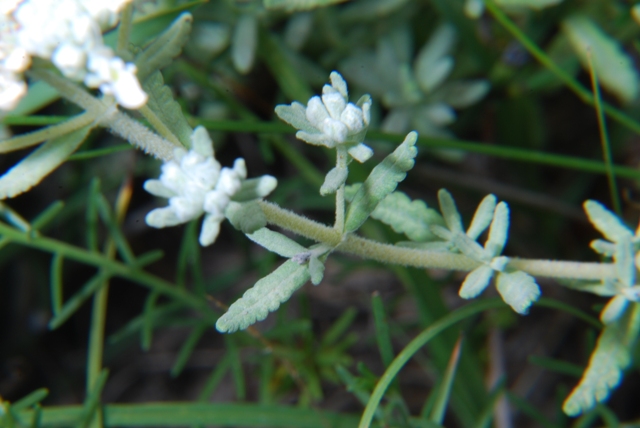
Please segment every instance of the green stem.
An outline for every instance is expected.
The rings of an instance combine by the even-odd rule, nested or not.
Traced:
[[[561,68],[541,49],[527,36],[517,27],[515,23],[508,18],[492,0],[485,0],[485,5],[487,9],[500,24],[508,31],[527,49],[529,53],[567,85],[568,88],[572,91],[584,102],[590,105],[594,105],[594,98],[590,91],[583,86],[570,75]],[[608,104],[604,103],[603,108],[607,115],[619,123],[636,133],[640,134],[640,124],[627,115]]]
[[[334,228],[338,233],[343,234],[345,225],[345,187],[344,183],[336,190],[336,207]],[[348,156],[346,148],[342,145],[338,145],[336,148],[336,167],[347,169],[347,160]]]
[[[122,58],[131,57],[128,48],[132,27],[133,7],[133,3],[129,1],[123,8],[120,15],[120,22],[118,28],[118,35],[116,49],[117,55]]]
[[[79,115],[73,117],[61,123],[54,125],[35,131],[17,136],[0,142],[0,153],[5,153],[30,147],[38,144],[44,141],[62,136],[68,134],[94,122],[97,118],[97,113],[88,111]]]
[[[172,143],[177,147],[184,147],[182,143],[178,139],[164,123],[148,106],[149,105],[144,105],[138,109],[138,111],[153,127],[161,136]]]
[[[316,241],[321,242],[341,252],[356,255],[366,259],[387,263],[424,268],[436,268],[463,271],[470,271],[478,267],[480,263],[461,254],[457,254],[403,247],[381,243],[350,234],[343,239],[336,229],[305,218],[269,202],[260,202],[261,206],[269,223]],[[537,277],[564,278],[595,280],[606,278],[613,278],[615,274],[613,264],[605,263],[542,260],[511,258],[508,264],[509,267],[526,272]]]

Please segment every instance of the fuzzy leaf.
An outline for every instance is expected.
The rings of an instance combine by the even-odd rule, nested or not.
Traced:
[[[48,141],[44,143],[0,177],[0,199],[4,199],[15,196],[28,190],[39,183],[44,178],[64,162],[83,142],[91,129],[91,126],[86,126],[68,134]]]
[[[494,258],[502,253],[508,237],[509,221],[509,210],[507,204],[504,202],[500,202],[496,207],[490,229],[488,238],[484,247]]]
[[[540,294],[540,290],[533,277],[521,271],[509,272],[511,273],[501,272],[497,274],[496,287],[505,302],[511,306],[513,310],[521,314],[526,314],[531,304],[537,300]]]
[[[588,71],[589,65],[588,52],[591,51],[591,60],[594,69],[602,85],[624,102],[632,102],[638,95],[638,76],[632,58],[625,53],[617,40],[604,32],[590,19],[584,16],[574,15],[562,21],[562,29],[568,37],[584,68]]]
[[[300,264],[292,260],[288,260],[270,274],[260,280],[251,288],[245,292],[243,296],[231,305],[226,313],[217,320],[216,325],[217,331],[229,333],[244,329],[256,322],[265,319],[269,312],[275,311],[282,303],[289,299],[292,294],[309,280],[310,276],[308,264]]]
[[[319,133],[319,131],[310,123],[306,117],[306,107],[300,103],[294,101],[291,105],[280,105],[276,106],[275,111],[278,117],[285,122],[297,129],[309,133]]]
[[[412,168],[414,164],[414,159],[417,153],[415,146],[417,138],[417,133],[413,131],[407,135],[402,143],[389,155],[379,164],[373,169],[354,197],[348,209],[346,217],[345,228],[346,232],[352,232],[358,229],[375,209],[379,202],[396,189],[398,183],[406,177],[406,172]]]
[[[311,256],[308,264],[311,281],[314,285],[318,285],[322,281],[324,273],[325,267],[323,262],[316,256]]]
[[[344,167],[335,167],[328,172],[322,185],[320,189],[320,194],[323,196],[335,193],[339,187],[343,185],[346,181],[348,174],[348,169]]]
[[[446,224],[450,231],[455,232],[463,232],[462,220],[451,194],[445,189],[440,189],[438,193],[438,197],[441,213]]]
[[[239,73],[246,74],[251,70],[255,59],[258,40],[257,28],[258,24],[255,16],[251,14],[242,14],[237,22],[234,31],[231,48],[231,53],[234,66]]]
[[[369,159],[373,154],[373,150],[365,144],[360,143],[348,149],[348,153],[357,161],[360,163],[363,163]],[[366,133],[366,129],[362,134],[362,136],[358,138],[364,140],[364,133]]]
[[[636,275],[636,269],[634,261],[634,246],[630,237],[625,237],[615,244],[616,251],[614,255],[616,274],[621,283],[628,287],[635,285]]]
[[[491,194],[483,198],[483,199],[477,208],[471,223],[466,233],[471,239],[476,240],[480,235],[492,222],[496,205],[496,197]]]
[[[246,234],[251,234],[266,226],[267,222],[265,215],[257,202],[253,201],[241,203],[231,201],[225,211],[225,216],[235,228]]]
[[[436,236],[430,231],[429,226],[435,224],[444,225],[444,221],[439,213],[435,210],[430,208],[421,200],[416,200],[412,201],[407,195],[399,191],[395,191],[383,199],[370,216],[392,227],[393,230],[398,233],[404,233],[410,240],[421,242],[428,241],[436,239]]]
[[[610,241],[617,242],[625,237],[629,237],[633,236],[632,231],[625,225],[621,221],[618,217],[598,202],[591,200],[587,200],[583,205],[591,223]]]
[[[290,258],[296,255],[307,251],[307,249],[301,245],[282,234],[263,227],[255,232],[247,235],[248,238],[262,246],[268,250],[277,254],[283,257]]]
[[[453,244],[461,253],[474,260],[484,262],[490,262],[492,255],[485,250],[480,244],[463,233],[457,232],[452,232],[450,240]]]
[[[192,26],[193,18],[190,13],[184,12],[175,19],[169,28],[168,28],[141,52],[136,57],[135,62],[137,70],[136,75],[140,81],[145,81],[152,73],[165,67],[171,63],[173,59],[180,54],[185,43],[188,41]]]
[[[245,202],[257,199],[263,198],[272,192],[277,187],[277,179],[269,175],[263,175],[263,176],[256,178],[244,180],[242,182],[241,188],[232,196],[231,200],[238,202]]]
[[[422,90],[428,93],[441,84],[450,73],[454,65],[453,58],[447,56],[456,40],[456,32],[452,25],[446,24],[438,27],[428,41],[418,53],[415,64],[415,76]]]
[[[600,318],[603,324],[607,325],[612,323],[618,320],[622,315],[627,307],[629,303],[625,296],[618,295],[609,300],[609,301],[600,314]]]
[[[158,117],[186,148],[191,148],[191,141],[192,130],[185,117],[180,106],[174,99],[171,89],[165,85],[162,75],[159,71],[155,71],[143,82],[142,87],[149,97],[146,106],[154,112]]]
[[[467,108],[482,99],[488,92],[490,88],[489,82],[484,80],[469,80],[467,81],[457,81],[445,84],[442,88],[438,90],[434,97],[440,100],[454,108],[459,109]]]
[[[466,277],[459,291],[459,296],[465,299],[470,299],[475,297],[482,293],[489,283],[495,272],[492,268],[486,265],[482,265],[469,273]]]
[[[563,405],[564,412],[571,416],[576,416],[593,408],[597,403],[605,400],[609,395],[610,391],[618,385],[622,377],[622,371],[630,364],[631,360],[628,345],[624,340],[625,333],[619,322],[606,326],[600,335],[587,367],[580,382],[565,401]]]

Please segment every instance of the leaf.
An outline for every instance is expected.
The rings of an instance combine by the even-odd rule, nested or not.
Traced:
[[[277,180],[275,177],[268,175],[264,175],[258,178],[243,180],[240,189],[232,196],[231,200],[238,202],[246,202],[257,199],[263,198],[272,192],[277,187]]]
[[[597,403],[605,400],[613,388],[618,385],[622,377],[622,371],[630,364],[631,360],[628,346],[625,342],[623,329],[619,322],[605,326],[597,342],[596,347],[590,358],[589,364],[580,381],[563,404],[563,411],[570,416],[576,416],[583,412],[592,409]]]
[[[466,277],[459,291],[459,296],[464,299],[470,299],[475,297],[482,293],[489,283],[495,272],[492,268],[486,265],[482,265],[469,273]]]
[[[252,324],[265,318],[269,312],[275,311],[282,303],[289,299],[292,294],[309,280],[310,276],[308,264],[300,264],[290,259],[284,263],[272,273],[258,281],[254,286],[245,292],[243,296],[231,305],[229,309],[216,323],[217,331],[229,333],[244,329]]]
[[[266,226],[267,222],[266,218],[259,204],[255,201],[241,203],[231,201],[225,211],[225,216],[235,228],[246,234],[251,234]]]
[[[453,58],[448,55],[452,48],[456,40],[456,32],[452,25],[446,24],[438,27],[429,40],[423,47],[418,54],[415,63],[415,75],[420,87],[424,92],[428,93],[441,84],[451,72],[454,64]]]
[[[283,257],[290,258],[296,255],[307,251],[307,249],[301,245],[282,234],[263,227],[255,232],[247,235],[248,238],[270,251],[275,253]]]
[[[372,213],[371,217],[391,226],[394,231],[398,233],[403,233],[410,239],[414,241],[421,242],[433,240],[438,238],[430,231],[429,226],[435,224],[444,225],[444,221],[442,217],[436,210],[427,207],[426,203],[421,200],[416,200],[412,201],[407,195],[400,191],[396,191],[391,193],[383,199]]]
[[[244,74],[248,73],[251,69],[255,60],[257,46],[258,42],[257,27],[258,25],[256,17],[252,14],[242,14],[238,20],[234,29],[231,49],[231,53],[234,66],[239,73]]]
[[[461,217],[458,211],[452,196],[446,189],[440,189],[438,193],[438,198],[441,212],[444,220],[448,228],[451,232],[463,232],[463,227]]]
[[[308,266],[311,279],[311,281],[314,285],[318,285],[322,281],[324,273],[325,267],[324,263],[316,256],[311,256]]]
[[[625,237],[615,244],[615,252],[614,256],[616,275],[620,282],[629,288],[635,284],[636,276],[636,267],[634,261],[635,252],[634,249],[634,245],[630,237]]]
[[[638,76],[631,58],[625,53],[617,40],[604,32],[589,18],[579,15],[574,15],[562,21],[562,29],[567,35],[584,68],[589,71],[588,51],[591,53],[593,67],[603,86],[614,94],[623,102],[632,102],[638,95]]]
[[[493,257],[495,257],[501,254],[508,238],[509,220],[509,210],[507,204],[504,202],[500,202],[496,207],[489,232],[489,235],[484,247]]]
[[[496,204],[496,197],[491,194],[483,198],[483,199],[477,208],[471,223],[466,233],[470,238],[476,240],[492,222],[494,215]]]
[[[185,147],[191,147],[191,138],[192,130],[183,114],[181,106],[175,101],[171,90],[164,82],[162,75],[159,71],[155,71],[142,83],[142,87],[149,97],[146,106],[155,113],[162,122],[178,139]]]
[[[490,82],[483,80],[469,80],[467,81],[457,81],[446,84],[434,94],[434,98],[440,99],[445,103],[456,109],[462,109],[471,106],[483,98],[488,92],[490,88]]]
[[[345,228],[346,232],[352,232],[358,229],[375,209],[379,202],[396,189],[398,183],[406,177],[406,172],[412,168],[414,164],[414,159],[417,153],[415,146],[417,138],[417,133],[413,130],[405,138],[403,142],[398,147],[379,164],[373,169],[363,184],[359,189],[349,206],[346,217]]]
[[[556,5],[564,0],[496,0],[497,4],[504,7],[527,7],[532,9],[539,10],[547,7]]]
[[[496,287],[505,302],[511,306],[514,311],[521,314],[526,314],[531,304],[537,300],[540,295],[540,289],[532,276],[521,271],[513,272],[501,272],[497,274]]]
[[[275,111],[278,117],[295,128],[308,133],[318,133],[319,131],[310,123],[306,117],[306,107],[300,103],[295,101],[290,105],[280,105],[276,106]]]
[[[618,242],[624,238],[633,236],[632,231],[625,225],[621,221],[617,216],[596,201],[591,200],[587,200],[583,205],[591,223],[598,230],[609,240],[613,242]]]
[[[335,193],[338,189],[341,186],[345,183],[348,175],[348,169],[345,167],[335,167],[328,172],[322,185],[320,189],[320,194],[323,196]]]
[[[137,78],[141,81],[145,81],[152,73],[165,67],[171,63],[173,59],[180,54],[185,43],[188,41],[192,26],[193,18],[190,13],[184,12],[175,19],[169,28],[168,28],[141,52],[136,57],[135,62],[137,69]]]
[[[18,195],[30,189],[37,184],[60,165],[80,146],[87,136],[92,127],[88,125],[66,135],[47,141],[10,169],[0,178],[0,199],[4,199]]]
[[[345,1],[343,0],[264,0],[264,5],[266,9],[283,9],[288,12],[311,10],[315,8],[324,7]]]
[[[609,300],[609,301],[602,311],[600,315],[600,319],[604,325],[610,324],[616,321],[621,317],[628,305],[629,301],[624,295],[618,295]]]

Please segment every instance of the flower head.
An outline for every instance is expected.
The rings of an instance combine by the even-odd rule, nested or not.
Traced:
[[[242,188],[248,173],[243,158],[236,159],[232,168],[223,168],[215,158],[211,139],[204,127],[197,127],[191,135],[192,149],[188,151],[177,147],[174,152],[174,160],[164,163],[159,179],[147,180],[144,185],[145,190],[156,196],[168,198],[168,207],[153,209],[146,217],[147,224],[153,227],[162,228],[188,222],[205,214],[199,241],[203,247],[212,244],[218,236],[220,225],[225,217],[225,211],[231,200]],[[265,196],[276,187],[276,179],[267,175],[259,178],[260,184],[259,196]]]
[[[102,37],[102,31],[117,23],[119,9],[130,0],[93,1],[89,0],[25,0],[10,2],[2,7],[0,18],[0,109],[7,110],[13,108],[26,91],[26,86],[20,74],[29,66],[31,57],[39,57],[50,60],[65,76],[73,80],[82,81],[91,88],[99,88],[103,93],[113,94],[120,105],[129,108],[138,108],[146,103],[147,97],[135,76],[136,68],[134,64],[125,64],[123,60],[117,57],[109,47],[105,46]]]
[[[330,75],[331,85],[324,85],[322,96],[314,96],[308,101],[306,109],[302,104],[295,102],[290,105],[280,105],[276,107],[276,112],[281,119],[300,130],[295,136],[300,139],[314,145],[321,145],[331,148],[341,145],[347,145],[351,156],[360,162],[366,161],[374,153],[371,149],[362,143],[370,122],[371,98],[366,94],[355,104],[348,102],[348,94],[346,82],[338,72],[334,71]]]

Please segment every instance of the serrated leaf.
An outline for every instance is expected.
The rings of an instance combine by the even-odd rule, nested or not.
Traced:
[[[484,247],[494,258],[502,253],[508,237],[509,221],[509,210],[507,204],[504,202],[500,202],[496,207],[489,232],[488,238]]]
[[[399,191],[394,191],[383,199],[370,216],[392,227],[395,232],[404,234],[413,241],[422,242],[436,239],[436,237],[429,228],[432,224],[445,225],[444,221],[439,213],[435,210],[430,208],[421,200],[416,200],[412,201],[407,195]]]
[[[485,197],[478,206],[470,225],[466,233],[470,238],[476,240],[480,235],[492,222],[494,215],[495,208],[497,203],[495,195],[490,194]]]
[[[239,299],[230,306],[228,311],[216,321],[216,329],[221,332],[231,333],[240,330],[245,329],[252,324],[265,318],[269,312],[275,311],[282,303],[289,299],[292,294],[310,279],[308,264],[299,264],[292,260],[288,260],[273,272],[260,280]]]
[[[396,189],[398,183],[406,178],[406,172],[412,168],[414,164],[414,159],[417,153],[415,145],[417,138],[417,133],[414,130],[407,135],[402,143],[389,155],[379,164],[373,169],[354,197],[349,206],[346,217],[345,228],[346,232],[352,232],[356,230],[360,227],[373,211],[381,200]]]
[[[142,83],[142,87],[149,97],[146,106],[154,112],[158,117],[186,148],[190,148],[192,130],[185,117],[179,104],[175,101],[171,90],[164,82],[162,75],[159,71],[155,71]]]
[[[438,197],[441,213],[446,224],[450,231],[455,232],[463,232],[462,220],[451,194],[445,189],[440,189],[438,193]]]
[[[311,256],[308,264],[311,281],[314,285],[318,285],[322,281],[324,273],[325,267],[324,263],[316,256]]]
[[[256,17],[251,14],[242,14],[238,20],[234,29],[231,50],[232,59],[236,70],[242,74],[248,73],[252,68],[255,58],[258,41],[257,26],[258,25]]]
[[[598,202],[591,200],[587,200],[583,205],[591,223],[594,225],[596,229],[602,233],[607,239],[613,242],[617,242],[625,237],[629,237],[634,236],[632,232],[627,226],[622,223],[618,217]]]
[[[282,234],[263,227],[251,234],[246,235],[248,238],[270,251],[275,253],[283,257],[290,258],[296,255],[307,251],[307,249],[301,245]]]
[[[328,172],[322,185],[320,189],[320,194],[323,196],[335,193],[338,189],[341,186],[345,183],[348,175],[348,169],[345,167],[335,167]]]
[[[251,234],[266,226],[267,222],[264,213],[256,201],[245,202],[241,203],[231,201],[225,211],[225,216],[235,228],[246,234]]]
[[[513,272],[499,272],[496,281],[496,287],[505,302],[511,306],[513,310],[521,314],[525,314],[528,312],[530,305],[538,299],[540,295],[540,289],[532,276],[521,271]]]
[[[562,21],[562,29],[567,35],[584,68],[589,71],[588,51],[591,55],[591,63],[602,85],[624,102],[632,102],[638,95],[638,75],[632,59],[625,53],[617,40],[604,32],[589,18],[579,15],[574,15]]]
[[[175,19],[169,28],[168,28],[141,52],[136,57],[135,62],[137,70],[136,75],[140,81],[146,80],[152,73],[165,67],[171,63],[173,59],[180,55],[183,47],[188,40],[191,32],[193,18],[190,13],[184,12]]]
[[[470,272],[466,277],[459,291],[459,296],[465,299],[470,299],[475,297],[482,293],[489,283],[495,272],[495,271],[488,266],[483,265]]]
[[[617,322],[606,326],[600,335],[587,367],[580,382],[565,401],[563,405],[564,412],[570,416],[574,416],[591,409],[598,403],[606,399],[613,388],[618,385],[622,377],[622,372],[631,362],[628,346],[625,342],[623,329]]]
[[[44,178],[59,166],[80,146],[87,136],[92,127],[90,126],[85,126],[68,134],[48,141],[44,143],[14,166],[5,173],[0,179],[0,199],[4,199],[15,196],[28,190],[39,183]]]

